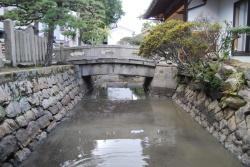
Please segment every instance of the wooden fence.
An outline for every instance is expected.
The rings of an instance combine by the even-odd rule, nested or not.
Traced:
[[[6,59],[11,61],[11,62],[13,66],[22,65],[34,65],[43,64],[45,60],[45,57],[47,49],[47,38],[38,36],[34,34],[34,31],[32,27],[29,27],[24,30],[18,30],[14,28],[14,24],[13,21],[9,20],[5,20],[4,23],[5,39],[6,55]]]

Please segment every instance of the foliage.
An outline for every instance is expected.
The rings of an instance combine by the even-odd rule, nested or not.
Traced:
[[[204,60],[208,59],[212,57],[218,58],[219,56],[216,51],[217,49],[216,45],[219,39],[220,26],[217,24],[211,24],[203,22],[185,22],[177,20],[171,20],[161,24],[155,26],[144,39],[141,45],[140,50],[140,55],[148,57],[157,55],[178,64],[181,69],[185,70],[189,70],[190,75],[196,75],[195,70],[195,65],[198,62],[205,62]]]
[[[45,23],[48,27],[47,26],[48,42],[46,60],[45,64],[50,65],[52,60],[52,55],[54,35],[54,31],[57,25],[67,30],[65,34],[69,36],[75,37],[78,29],[83,33],[81,40],[91,41],[91,44],[94,41],[98,41],[105,35],[103,34],[107,35],[107,27],[111,24],[116,22],[120,18],[123,13],[121,8],[121,4],[120,0],[104,0],[106,1],[98,0],[21,0],[17,1],[13,0],[1,0],[0,7],[7,7],[11,6],[14,7],[11,11],[7,12],[4,17],[16,20],[19,25],[28,25],[32,23],[37,22]]]
[[[156,23],[151,21],[146,21],[148,22],[144,22],[142,26],[141,33],[136,35],[132,37],[125,37],[121,39],[120,40],[118,43],[118,44],[123,45],[128,45],[137,46],[141,45],[142,41],[143,41],[144,37],[148,32],[151,29],[156,25]]]
[[[126,45],[139,46],[141,43],[143,39],[143,34],[138,34],[138,35],[131,37],[125,37],[121,39],[118,43],[121,45]]]
[[[232,25],[226,22],[225,21],[225,25],[226,25],[224,33],[222,33],[221,38],[221,47],[220,52],[225,59],[229,58],[230,55],[233,47],[232,47],[234,40],[235,40],[241,36],[239,35],[245,34],[249,35],[250,33],[250,27],[248,26],[232,27]]]
[[[121,0],[100,0],[104,3],[105,15],[104,21],[105,25],[110,26],[113,24],[115,24],[121,17],[122,16],[125,14],[123,10],[122,9],[122,4]]]
[[[219,63],[208,63],[205,68],[201,65],[197,65],[200,67],[196,68],[197,72],[196,71],[197,75],[193,78],[200,81],[202,81],[203,85],[204,83],[206,87],[211,88],[214,90],[220,90],[223,83],[223,81],[221,77],[217,74],[219,67]]]
[[[223,83],[222,79],[217,73],[221,63],[222,58],[220,51],[223,45],[216,45],[219,43],[221,35],[221,26],[216,23],[212,24],[205,22],[185,22],[177,20],[171,20],[164,23],[158,25],[154,27],[144,39],[140,47],[140,54],[144,56],[150,57],[156,55],[160,57],[163,57],[167,60],[177,64],[180,72],[191,77],[194,80],[200,82],[210,89],[216,90],[220,90]]]

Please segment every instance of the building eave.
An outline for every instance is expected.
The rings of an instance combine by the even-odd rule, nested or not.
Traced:
[[[163,19],[161,15],[162,15],[166,18],[173,14],[179,7],[185,4],[185,0],[152,0],[152,1],[149,7],[145,13],[142,17],[142,18],[147,19],[153,18],[158,19]]]

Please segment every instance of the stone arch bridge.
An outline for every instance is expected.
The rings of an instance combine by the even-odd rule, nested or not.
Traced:
[[[148,90],[150,86],[151,87],[161,91],[164,89],[168,90],[175,89],[176,85],[175,79],[176,72],[176,68],[174,65],[166,64],[158,64],[152,60],[143,58],[137,55],[138,51],[138,48],[132,47],[123,46],[105,45],[99,46],[89,46],[69,48],[64,48],[56,51],[56,57],[63,58],[66,62],[74,64],[78,69],[79,75],[85,79],[90,79],[94,76],[105,75],[116,75],[134,77],[143,77],[145,78],[143,86]]]

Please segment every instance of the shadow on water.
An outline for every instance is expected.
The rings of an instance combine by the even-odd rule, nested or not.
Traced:
[[[83,100],[74,110],[73,114],[48,135],[48,139],[42,144],[38,146],[36,150],[29,159],[24,162],[22,166],[49,167],[59,166],[66,167],[141,167],[145,166],[154,167],[238,167],[242,165],[230,154],[211,136],[197,124],[184,112],[169,100],[151,99],[146,98],[144,91],[139,89],[119,88],[107,88],[97,92],[90,97]]]

